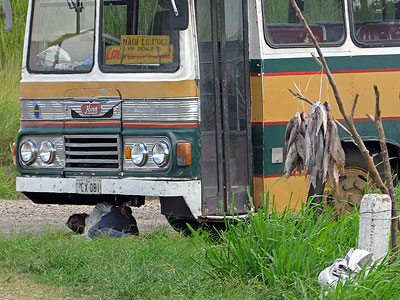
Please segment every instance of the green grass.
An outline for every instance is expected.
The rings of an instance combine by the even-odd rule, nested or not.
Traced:
[[[17,177],[18,173],[15,166],[11,165],[7,165],[5,166],[0,165],[0,199],[9,199],[7,200],[22,199],[23,197],[24,196],[20,193],[16,192],[16,185],[15,178]]]
[[[3,19],[0,18],[0,121],[0,198],[15,199],[23,196],[15,191],[15,178],[17,174],[15,168],[12,164],[12,145],[15,141],[18,133],[20,116],[19,95],[19,83],[21,75],[21,69],[23,42],[24,38],[27,7],[28,2],[24,0],[13,0],[11,4],[13,11],[13,29],[11,33],[5,33],[4,28]]]
[[[187,238],[175,233],[163,231],[131,239],[111,239],[105,238],[90,241],[77,236],[66,235],[60,232],[49,232],[39,236],[29,235],[16,235],[8,237],[0,237],[0,266],[15,272],[27,274],[35,281],[49,285],[60,286],[87,295],[91,298],[110,299],[254,299],[263,298],[267,293],[267,288],[258,281],[250,282],[244,282],[238,279],[216,278],[207,275],[212,271],[210,266],[205,263],[199,264],[195,263],[193,257],[200,257],[203,250],[200,244],[194,238]]]
[[[331,222],[328,214],[317,215],[308,207],[303,207],[299,214],[288,210],[279,216],[274,210],[251,214],[247,220],[242,220],[217,237],[206,232],[195,232],[193,237],[187,237],[168,231],[145,234],[137,238],[117,239],[104,238],[88,240],[80,236],[66,234],[62,232],[46,232],[41,235],[22,235],[0,236],[0,269],[10,270],[12,274],[23,274],[36,282],[50,286],[61,287],[74,293],[80,293],[92,299],[314,299],[396,299],[400,288],[399,261],[391,265],[384,262],[365,277],[359,276],[334,290],[328,290],[321,287],[317,280],[318,274],[338,258],[343,258],[349,249],[357,246],[358,224],[358,214],[354,213],[336,222]]]
[[[269,295],[278,299],[376,299],[378,295],[386,295],[381,299],[395,299],[400,286],[400,277],[397,272],[400,262],[389,266],[386,262],[381,265],[365,279],[356,278],[335,290],[330,292],[325,296],[325,291],[319,284],[317,280],[319,273],[334,262],[338,258],[344,258],[350,248],[357,248],[357,242],[359,218],[357,212],[332,223],[329,213],[316,214],[313,209],[304,205],[299,213],[287,211],[280,215],[274,210],[261,211],[257,214],[251,214],[248,220],[243,220],[220,235],[220,239],[218,243],[204,235],[195,234],[198,240],[205,247],[204,255],[198,261],[200,265],[204,259],[212,268],[215,277],[240,278],[244,281],[260,280],[269,290]]]

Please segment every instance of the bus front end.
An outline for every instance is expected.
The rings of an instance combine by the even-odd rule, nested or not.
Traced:
[[[196,80],[196,54],[191,9],[186,1],[147,0],[30,0],[25,41],[21,89],[21,123],[16,145],[16,164],[21,175],[17,178],[17,189],[36,203],[81,204],[93,204],[105,201],[116,203],[128,202],[132,205],[141,206],[146,196],[159,196],[164,214],[189,219],[198,219],[201,215],[200,145],[199,140],[200,109],[199,90]]]

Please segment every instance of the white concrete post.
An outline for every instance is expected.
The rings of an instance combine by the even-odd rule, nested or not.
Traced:
[[[358,246],[359,249],[365,250],[373,253],[375,261],[383,257],[388,254],[391,228],[391,210],[392,206],[390,196],[386,194],[365,194],[361,201]]]

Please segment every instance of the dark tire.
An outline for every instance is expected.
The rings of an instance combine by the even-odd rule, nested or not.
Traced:
[[[177,218],[173,216],[165,216],[170,226],[176,231],[182,233],[186,236],[191,234],[191,232],[188,226],[189,224],[193,229],[197,230],[200,226],[200,223],[194,220],[190,219],[185,219]]]
[[[226,226],[225,222],[204,222],[200,223],[194,220],[192,220],[177,218],[173,216],[166,216],[167,221],[170,225],[175,231],[180,232],[187,236],[191,234],[191,231],[188,226],[189,225],[195,230],[201,229],[206,230],[211,232],[222,231],[226,230]]]
[[[347,145],[344,149],[346,158],[345,165],[345,175],[340,177],[338,190],[332,189],[324,184],[322,184],[322,180],[317,180],[317,188],[309,190],[309,197],[315,195],[313,202],[320,203],[319,207],[322,207],[326,210],[332,209],[335,217],[342,215],[345,215],[352,212],[359,207],[359,204],[365,192],[366,187],[370,190],[376,189],[372,179],[370,178],[367,164],[357,147],[353,145]],[[376,154],[374,157],[374,162],[377,167],[378,172],[382,175],[384,174],[384,169],[381,156],[377,150],[373,148],[368,148],[371,155]]]

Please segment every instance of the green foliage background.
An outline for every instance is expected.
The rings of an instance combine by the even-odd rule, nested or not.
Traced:
[[[15,179],[17,172],[12,163],[12,144],[15,140],[18,132],[20,115],[19,98],[19,83],[21,76],[21,66],[23,45],[28,1],[24,0],[12,0],[11,4],[13,12],[13,29],[11,33],[6,33],[4,29],[4,23],[2,18],[0,18],[0,198],[14,199],[22,196],[15,192]]]

